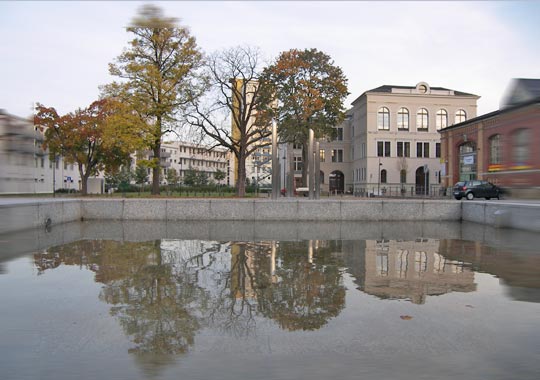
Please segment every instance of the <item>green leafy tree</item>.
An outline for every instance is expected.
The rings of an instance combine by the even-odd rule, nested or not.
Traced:
[[[172,186],[176,187],[178,184],[180,179],[175,168],[171,168],[167,170],[167,182],[169,186],[169,188]]]
[[[225,179],[226,177],[226,173],[223,171],[219,169],[218,168],[214,174],[214,178],[218,183]]]
[[[209,136],[216,141],[218,145],[228,148],[235,156],[236,183],[237,195],[241,197],[245,195],[246,160],[257,148],[270,144],[271,129],[269,108],[271,104],[272,91],[265,91],[266,84],[259,81],[262,71],[260,54],[258,50],[250,47],[235,47],[215,53],[208,58],[205,67],[205,76],[208,84],[207,91],[204,97],[193,97],[192,106],[187,117],[190,124],[199,129],[204,135]]]
[[[186,170],[184,178],[184,184],[188,186],[194,186],[197,184],[197,180],[198,174],[196,170],[190,167],[188,170]]]
[[[144,163],[142,164],[138,162],[135,169],[134,176],[135,183],[139,185],[139,194],[141,190],[141,189],[148,180],[148,176],[147,167]]]
[[[143,132],[148,136],[148,148],[152,149],[154,165],[151,165],[153,172],[152,194],[159,194],[160,174],[161,139],[164,134],[173,131],[173,127],[177,125],[176,114],[198,94],[192,89],[196,88],[197,69],[201,66],[203,61],[202,54],[187,27],[180,26],[175,18],[165,17],[161,9],[153,5],[144,5],[126,30],[135,35],[128,48],[116,59],[116,63],[109,65],[110,74],[125,80],[120,83],[112,83],[104,88],[105,92],[120,98],[129,105],[133,111],[149,124],[149,128]]]
[[[134,131],[138,126],[136,120],[132,119],[121,103],[111,99],[102,99],[92,103],[89,107],[61,116],[54,109],[38,104],[34,118],[34,124],[40,129],[45,131],[44,147],[48,149],[52,157],[59,155],[63,156],[66,162],[76,164],[81,178],[81,193],[86,196],[88,179],[91,175],[97,175],[99,171],[107,169],[114,172],[123,164],[129,161],[129,154],[136,149],[140,141]]]
[[[111,170],[106,171],[105,176],[105,180],[108,188],[116,188],[120,191],[125,192],[129,185],[132,178],[133,178],[133,174],[130,169],[129,165],[125,165],[120,168],[115,169],[111,171]]]
[[[202,171],[198,171],[197,174],[196,184],[199,186],[203,186],[208,184],[208,177],[206,172]]]
[[[278,102],[274,110],[278,125],[279,134],[283,141],[303,145],[302,162],[308,162],[307,149],[309,129],[314,129],[315,138],[323,138],[335,135],[334,127],[344,120],[344,100],[348,94],[346,77],[340,67],[336,66],[330,56],[316,49],[309,49],[301,50],[293,49],[282,53],[275,62],[266,68],[263,75],[264,88],[275,96]],[[307,164],[302,167],[302,176],[304,185],[306,185]]]

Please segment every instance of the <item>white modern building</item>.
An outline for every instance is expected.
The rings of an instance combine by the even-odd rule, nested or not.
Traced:
[[[182,184],[188,170],[193,170],[204,173],[208,180],[216,183],[234,186],[234,174],[231,168],[230,155],[227,149],[206,146],[190,143],[178,141],[168,141],[161,144],[161,158],[160,165],[162,169],[162,177],[160,180],[162,184],[167,184],[167,173],[169,169],[174,169],[179,177]],[[132,155],[132,170],[134,170],[139,160],[150,160],[153,156],[151,151],[145,151]],[[217,171],[225,172],[225,178],[219,181],[214,178]],[[152,169],[148,168],[149,182],[152,183]]]
[[[51,160],[48,153],[41,148],[44,140],[43,133],[35,128],[32,120],[12,115],[0,109],[0,194],[17,194],[52,193],[53,189],[80,190],[80,176],[78,170],[73,164],[69,164],[64,161],[63,157],[59,156]]]

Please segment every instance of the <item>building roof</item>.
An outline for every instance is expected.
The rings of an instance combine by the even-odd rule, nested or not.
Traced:
[[[501,102],[501,108],[514,106],[515,105],[535,99],[540,97],[540,79],[514,78],[510,83],[507,89],[506,93]]]
[[[458,91],[442,87],[431,87],[425,82],[421,82],[413,86],[385,85],[366,91],[352,102],[353,105],[361,98],[367,94],[377,93],[401,95],[418,95],[441,96],[455,96],[479,98],[481,96],[460,91]]]
[[[407,89],[412,90],[416,88],[416,86],[404,86],[388,85],[385,85],[369,90],[364,93],[391,93],[393,88],[402,89]],[[441,87],[430,87],[431,90],[442,91],[447,91],[452,92],[457,96],[468,96],[477,97],[478,95],[463,92],[449,89]]]
[[[455,124],[440,130],[439,132],[443,132],[454,129],[462,127],[479,122],[480,121],[484,120],[516,110],[522,108],[536,104],[540,106],[540,97],[535,98],[529,101],[521,103],[517,105],[498,110],[476,117],[457,124]]]

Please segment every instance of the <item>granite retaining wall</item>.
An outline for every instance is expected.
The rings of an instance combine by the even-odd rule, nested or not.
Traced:
[[[540,204],[524,204],[494,201],[416,200],[310,200],[286,199],[278,201],[255,199],[99,199],[81,199],[77,200],[44,200],[33,202],[5,204],[0,204],[0,233],[4,233],[80,220],[169,221],[284,221],[292,222],[309,221],[325,222],[346,221],[368,221],[377,222],[400,221],[469,221],[501,228],[513,228],[540,232]]]

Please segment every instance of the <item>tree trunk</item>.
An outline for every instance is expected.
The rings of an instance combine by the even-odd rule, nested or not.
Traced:
[[[81,195],[86,196],[87,194],[87,188],[89,175],[88,174],[84,174],[86,175],[81,176]]]
[[[79,176],[80,174],[81,182],[81,195],[85,196],[86,194],[87,196],[87,186],[89,174],[85,173],[84,172],[84,168],[82,164],[78,164]]]
[[[240,197],[245,197],[246,179],[246,170],[245,166],[246,158],[244,153],[241,149],[238,159],[237,180],[237,196]]]
[[[152,188],[152,195],[159,195],[160,193],[160,168],[161,170],[160,164],[161,142],[160,140],[156,140],[155,143],[153,151],[154,160],[156,160],[156,165],[153,169]]]

